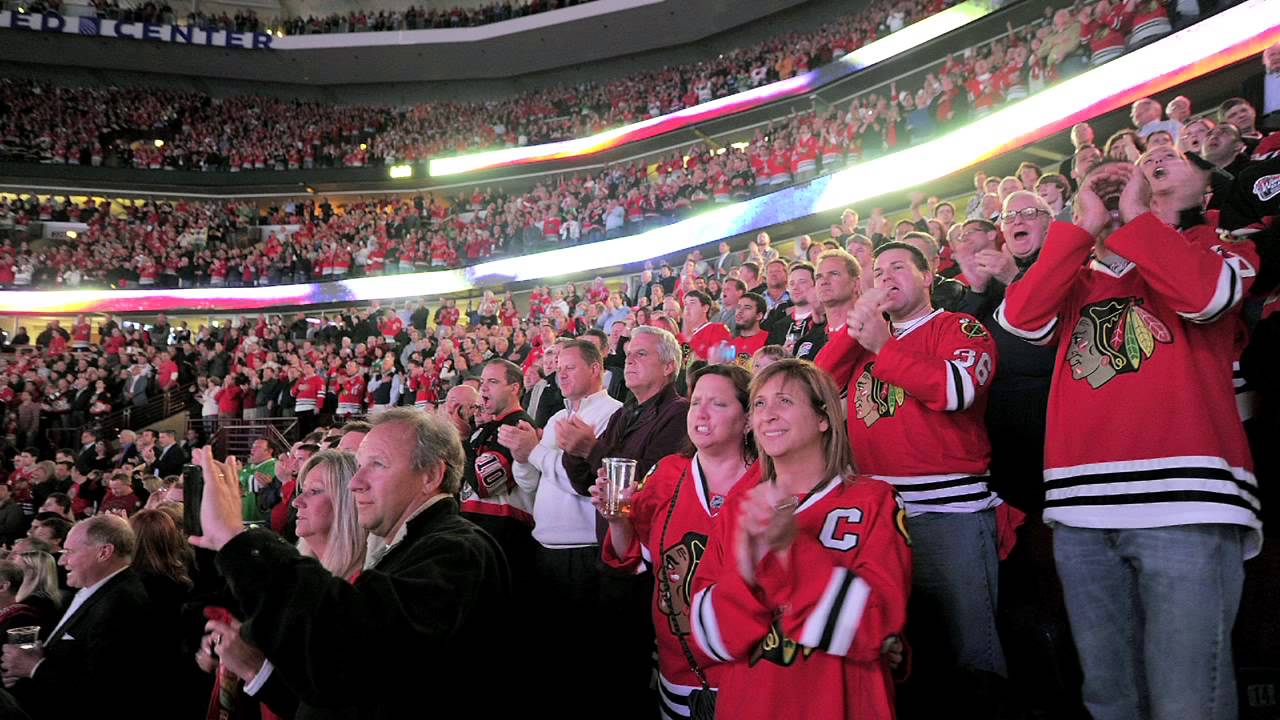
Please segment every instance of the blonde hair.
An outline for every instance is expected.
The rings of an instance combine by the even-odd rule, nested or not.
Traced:
[[[822,483],[838,475],[844,476],[849,482],[855,474],[853,457],[843,413],[844,402],[829,375],[809,361],[788,358],[772,363],[755,375],[750,386],[751,408],[766,383],[780,375],[784,382],[794,383],[803,388],[812,408],[817,415],[827,421],[828,429],[824,434],[823,447],[826,463],[817,482]],[[772,459],[763,449],[758,446],[762,482],[773,482],[776,478],[776,472]]]
[[[29,551],[15,555],[15,562],[23,569],[23,581],[15,596],[16,602],[23,602],[26,598],[36,595],[44,596],[60,607],[60,593],[55,559],[49,553],[41,551]]]
[[[299,538],[298,549],[303,555],[316,558],[325,569],[336,576],[346,578],[363,563],[366,547],[367,531],[359,525],[354,499],[349,489],[349,484],[357,469],[355,454],[337,450],[323,450],[310,457],[298,474],[295,494],[300,495],[304,492],[305,482],[313,471],[320,470],[325,493],[330,497],[333,508],[333,524],[329,531],[329,540],[323,557],[316,556],[303,538]]]

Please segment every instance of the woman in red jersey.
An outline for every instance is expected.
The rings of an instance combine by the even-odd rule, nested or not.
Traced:
[[[730,495],[695,579],[691,613],[692,636],[700,650],[721,663],[717,716],[739,719],[786,717],[790,719],[893,718],[894,691],[886,649],[896,644],[905,621],[912,562],[902,503],[888,484],[855,474],[841,409],[844,405],[830,377],[807,361],[785,359],[772,364],[754,378],[751,388],[751,425],[760,453],[760,481],[741,485]]]
[[[652,612],[659,655],[659,696],[663,719],[683,718],[691,716],[691,705],[707,701],[718,682],[720,668],[715,660],[696,648],[690,635],[690,604],[692,583],[727,495],[736,485],[755,481],[754,450],[747,421],[749,373],[733,365],[711,365],[697,372],[692,382],[687,428],[691,444],[686,452],[669,455],[658,462],[633,494],[630,516],[609,519],[609,530],[603,547],[604,561],[612,567],[635,571],[644,560],[655,572]],[[593,503],[602,508],[603,480],[593,488]],[[702,696],[691,700],[690,693],[698,693]]]

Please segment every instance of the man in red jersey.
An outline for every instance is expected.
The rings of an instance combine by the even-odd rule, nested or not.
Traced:
[[[893,484],[905,502],[913,544],[914,563],[910,636],[915,647],[912,691],[903,693],[903,701],[933,702],[939,692],[946,692],[962,715],[990,716],[994,699],[986,690],[1007,673],[995,622],[997,577],[996,508],[1002,501],[987,487],[990,446],[983,420],[987,391],[996,368],[996,347],[989,333],[973,316],[933,308],[929,292],[934,277],[926,257],[913,244],[889,241],[875,251],[875,287],[864,292],[844,318],[830,317],[837,327],[815,361],[847,389],[849,437],[859,471]]]
[[[1059,347],[1048,409],[1045,455],[1045,520],[1054,526],[1054,556],[1084,676],[1084,700],[1096,720],[1143,717],[1237,718],[1231,635],[1243,583],[1243,560],[1257,553],[1261,540],[1260,504],[1249,451],[1230,384],[1240,301],[1254,279],[1257,255],[1251,243],[1224,240],[1200,212],[1208,175],[1168,146],[1146,151],[1136,165],[1114,161],[1097,166],[1085,179],[1076,200],[1075,224],[1054,223],[1038,259],[1008,290],[995,318],[1005,329],[1027,341]],[[1171,393],[1183,388],[1195,394],[1194,404],[1170,403]]]

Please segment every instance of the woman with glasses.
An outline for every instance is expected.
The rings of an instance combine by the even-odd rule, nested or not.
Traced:
[[[894,690],[891,669],[892,651],[904,626],[911,579],[911,556],[903,506],[889,484],[855,474],[840,395],[829,376],[809,362],[789,359],[776,362],[754,377],[750,392],[751,425],[760,455],[760,480],[736,486],[726,503],[695,578],[690,613],[692,636],[701,651],[722,664],[717,715],[729,718],[889,718],[894,716]]]

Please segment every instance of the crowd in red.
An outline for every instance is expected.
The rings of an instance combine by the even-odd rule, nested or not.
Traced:
[[[260,97],[217,97],[174,90],[64,87],[41,82],[7,79],[0,82],[0,156],[60,164],[111,165],[149,169],[182,168],[232,171],[320,167],[360,167],[371,164],[408,161],[480,149],[531,144],[588,135],[609,127],[678,110],[810,70],[947,6],[946,0],[877,0],[870,8],[835,19],[813,32],[788,34],[699,63],[636,74],[606,82],[546,88],[503,99],[481,102],[436,102],[407,107],[343,106]]]
[[[472,27],[533,15],[586,3],[592,0],[526,0],[522,2],[492,2],[476,6],[455,6],[451,8],[410,6],[405,8],[375,10],[361,9],[319,16],[277,17],[269,21],[259,17],[253,9],[242,9],[233,14],[211,13],[195,10],[185,15],[185,25],[239,32],[264,32],[288,35],[392,31],[443,28]],[[133,6],[122,7],[116,0],[92,0],[98,18],[162,24],[178,24],[180,16],[168,2],[148,2]]]
[[[300,282],[458,266],[493,256],[629,235],[681,219],[702,208],[744,199],[814,177],[922,140],[1034,92],[1053,81],[1167,33],[1173,25],[1161,4],[1098,0],[1074,14],[1062,9],[991,42],[952,56],[914,88],[864,93],[844,108],[829,107],[787,116],[757,130],[746,146],[695,145],[667,156],[549,179],[522,193],[481,187],[452,197],[419,196],[334,205],[310,200],[266,209],[244,203],[146,203],[114,216],[54,198],[0,199],[0,228],[43,220],[89,222],[88,232],[50,248],[6,247],[0,267],[0,285],[17,287],[138,286],[246,286]],[[279,149],[293,145],[286,166],[296,167],[298,148],[284,137],[302,127],[332,159],[361,138],[373,135],[348,153],[344,162],[361,164],[409,133],[402,127],[384,129],[375,111],[350,108],[341,132],[324,143],[317,128],[321,106],[271,106],[282,140],[259,145]],[[180,122],[207,138],[224,128],[223,111],[234,107],[234,117],[256,117],[253,98],[238,98],[204,105]],[[161,99],[135,90],[108,122],[116,127],[168,121]],[[141,143],[134,152],[134,164],[158,168],[182,150],[167,142],[162,148]],[[264,152],[232,150],[240,167],[282,167]],[[19,101],[36,117],[44,107],[37,96]],[[257,131],[248,123],[221,142]],[[41,145],[50,143],[53,125],[43,125]],[[288,226],[260,234],[256,225]],[[86,91],[100,101],[115,95]],[[425,118],[432,110],[421,108],[410,112]],[[1091,37],[1088,52],[1080,42]]]

